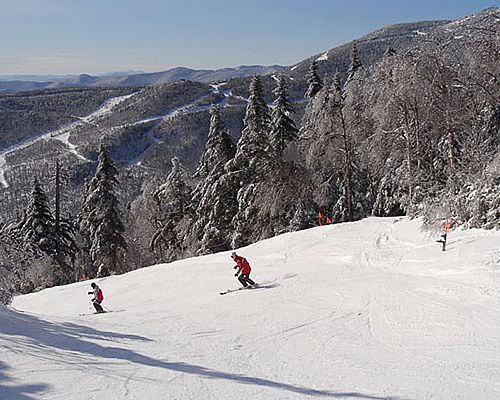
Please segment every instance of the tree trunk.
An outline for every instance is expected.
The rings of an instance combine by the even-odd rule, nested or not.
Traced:
[[[350,143],[346,127],[345,121],[342,109],[340,109],[340,115],[342,127],[342,131],[344,151],[344,170],[346,182],[346,197],[348,217],[349,221],[353,221],[353,192],[352,171],[352,167],[351,152]]]
[[[412,164],[413,162],[411,150],[411,141],[409,121],[407,105],[403,105],[403,109],[405,124],[405,128],[406,134],[405,132],[406,150],[407,161],[408,175],[408,185],[409,205],[410,211],[413,207],[413,194],[414,190],[413,185],[414,185],[413,178],[413,169]]]

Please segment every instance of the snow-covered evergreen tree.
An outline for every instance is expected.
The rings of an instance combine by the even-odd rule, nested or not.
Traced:
[[[165,247],[166,253],[163,258],[167,261],[175,260],[181,253],[184,248],[183,240],[186,233],[183,229],[189,218],[191,198],[190,194],[191,190],[187,182],[187,175],[178,158],[174,157],[171,161],[172,165],[172,169],[165,182],[152,194],[158,206],[158,228],[151,241],[151,249],[160,251],[163,255],[163,247]]]
[[[49,206],[47,197],[38,180],[35,178],[31,194],[30,194],[24,220],[18,229],[20,236],[25,244],[30,246],[46,254],[51,255],[55,254],[56,250],[56,240],[54,230],[54,219]]]
[[[62,284],[66,284],[74,280],[73,260],[77,250],[72,227],[67,224],[65,220],[57,227],[51,211],[49,205],[47,197],[42,187],[37,179],[35,179],[26,210],[23,219],[14,227],[10,229],[10,233],[18,238],[21,243],[25,246],[26,251],[32,252],[34,259],[42,257],[46,257],[51,266],[45,277],[46,281],[37,283],[43,286],[49,286]]]
[[[118,172],[105,148],[101,146],[98,159],[98,165],[94,176],[86,186],[85,196],[80,216],[80,221],[90,234],[90,254],[93,261],[96,276],[106,276],[110,274],[125,272],[126,268],[121,257],[123,252],[128,248],[124,236],[124,231],[117,193]]]
[[[237,191],[228,184],[230,180],[223,176],[225,172],[224,165],[235,156],[235,145],[226,130],[220,115],[219,109],[214,107],[211,111],[211,122],[205,151],[201,157],[195,176],[201,179],[192,194],[192,207],[195,213],[193,226],[199,245],[198,252],[204,254],[230,249],[230,233],[232,229],[231,222],[236,212],[236,195]]]
[[[305,94],[305,98],[311,99],[316,96],[316,94],[323,88],[323,84],[318,74],[318,65],[316,60],[312,60],[310,65],[308,79],[307,84],[308,82],[308,87]]]
[[[206,178],[214,168],[221,170],[221,166],[234,157],[235,151],[235,145],[227,131],[221,116],[219,107],[212,107],[210,111],[211,117],[208,137],[204,152],[202,155],[194,176],[196,178]]]
[[[358,49],[357,44],[355,41],[352,46],[351,55],[351,61],[350,66],[348,70],[347,82],[349,82],[354,76],[356,72],[362,65],[361,61],[358,54]]]
[[[239,247],[250,239],[253,229],[256,229],[254,215],[250,207],[254,202],[257,191],[257,185],[268,178],[276,166],[276,158],[270,142],[270,111],[264,99],[260,77],[253,77],[250,87],[250,96],[244,120],[244,128],[237,146],[235,157],[227,165],[227,174],[224,178],[228,189],[237,193],[237,212],[233,220],[234,232],[232,246]]]
[[[288,90],[284,74],[280,74],[278,80],[278,84],[274,92],[276,96],[276,98],[273,104],[274,106],[272,113],[271,134],[271,141],[275,151],[280,157],[288,143],[298,137],[298,130],[293,119],[291,118],[291,114],[295,113],[294,108],[288,97]]]
[[[251,179],[257,175],[262,176],[269,172],[272,167],[271,163],[274,156],[270,152],[271,148],[270,139],[270,111],[265,101],[260,77],[257,76],[252,79],[250,86],[250,95],[244,119],[244,128],[238,142],[235,156],[233,162],[234,168],[241,171]]]
[[[76,255],[79,250],[76,242],[75,235],[77,228],[75,222],[71,217],[71,215],[67,218],[62,216],[61,208],[62,196],[62,174],[59,162],[56,161],[54,181],[55,183],[55,205],[54,228],[56,239],[56,259],[61,266],[67,271],[67,275],[71,277],[71,281],[76,278],[74,268],[73,268]]]

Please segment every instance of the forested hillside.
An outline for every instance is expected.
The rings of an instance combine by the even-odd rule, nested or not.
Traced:
[[[381,29],[358,40],[296,64],[280,74],[210,83],[182,81],[161,85],[119,89],[70,89],[0,97],[4,144],[0,154],[2,244],[0,261],[6,288],[24,292],[89,276],[122,272],[150,264],[240,247],[264,238],[325,223],[340,223],[370,216],[423,215],[429,224],[441,225],[446,218],[455,226],[497,228],[500,212],[498,147],[500,136],[500,11],[495,7],[459,20],[403,24]],[[107,215],[116,225],[101,226]],[[109,253],[103,254],[103,243],[109,243]]]

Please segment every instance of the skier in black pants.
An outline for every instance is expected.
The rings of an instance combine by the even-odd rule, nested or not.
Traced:
[[[238,270],[235,275],[244,287],[251,287],[257,284],[249,277],[251,270],[251,268],[247,260],[243,257],[237,255],[235,251],[231,255],[232,259],[238,264],[233,268]]]
[[[94,296],[92,300],[91,300],[95,308],[97,313],[103,313],[105,312],[103,308],[100,303],[103,301],[103,295],[102,291],[98,286],[96,283],[92,283],[91,286],[93,290],[94,291],[88,292],[89,295],[93,294]]]

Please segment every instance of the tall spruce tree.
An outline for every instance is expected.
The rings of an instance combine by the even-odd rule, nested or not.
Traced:
[[[94,176],[86,186],[86,192],[80,216],[80,220],[89,233],[90,239],[90,253],[97,276],[107,276],[111,274],[124,272],[125,268],[121,259],[121,253],[127,249],[127,245],[124,235],[125,228],[122,222],[116,188],[118,184],[118,172],[105,148],[101,146],[98,159],[98,165]]]
[[[352,47],[351,54],[351,61],[350,66],[348,70],[347,82],[349,82],[354,76],[356,72],[362,65],[361,61],[358,54],[358,49],[357,44],[358,43],[354,42]]]
[[[220,171],[220,164],[224,164],[235,156],[235,145],[227,131],[221,116],[219,107],[212,107],[210,111],[211,117],[208,137],[204,152],[202,155],[194,176],[196,178],[206,178],[214,168],[218,168]]]
[[[238,142],[234,162],[235,168],[243,172],[247,175],[262,175],[268,173],[270,168],[270,161],[273,156],[269,154],[270,146],[270,111],[265,101],[260,77],[258,75],[252,79],[250,86],[250,95],[244,119],[244,128]]]
[[[13,230],[13,234],[20,238],[27,251],[31,251],[37,257],[46,255],[51,264],[51,269],[44,284],[50,286],[70,283],[74,278],[72,261],[76,252],[76,248],[71,229],[66,229],[65,225],[57,229],[54,218],[50,209],[47,197],[42,187],[37,179],[35,178],[32,191],[29,197],[28,205],[22,221]]]
[[[62,174],[59,161],[56,161],[54,180],[55,186],[55,203],[54,228],[57,240],[56,245],[58,262],[63,265],[67,265],[66,269],[69,270],[68,273],[73,273],[74,260],[79,249],[75,237],[75,224],[73,218],[66,218],[61,215],[62,185]],[[71,262],[71,266],[67,264]]]
[[[276,96],[274,103],[274,108],[272,113],[271,134],[271,141],[275,150],[280,157],[289,142],[297,138],[298,134],[298,130],[293,119],[289,116],[295,112],[292,104],[288,98],[288,90],[285,77],[282,73],[278,79],[278,84],[274,92]]]
[[[248,242],[255,227],[255,222],[250,217],[256,214],[249,211],[255,199],[257,184],[270,176],[275,168],[275,155],[270,142],[270,112],[264,98],[260,77],[253,77],[250,87],[250,96],[244,120],[244,128],[237,146],[235,157],[227,165],[227,173],[224,177],[228,190],[237,193],[237,212],[233,219],[234,233],[233,231],[232,247],[239,247]]]
[[[312,60],[310,66],[308,80],[308,87],[305,94],[305,98],[311,99],[316,96],[316,94],[323,88],[323,84],[318,74],[318,67],[317,60]]]
[[[237,192],[237,211],[233,219],[234,232],[231,244],[233,248],[240,247],[259,239],[270,237],[276,233],[285,231],[289,224],[295,210],[294,206],[289,206],[297,200],[294,195],[288,197],[293,186],[296,194],[300,191],[297,187],[297,168],[291,163],[284,162],[272,146],[270,135],[271,128],[266,122],[270,119],[258,85],[259,81],[253,80],[251,88],[251,96],[244,122],[242,137],[238,143],[235,158],[227,164],[227,172],[223,177],[227,182],[228,189]],[[278,101],[280,105],[276,115],[285,116],[287,107],[286,90],[281,90],[282,97]],[[284,126],[277,123],[276,127]],[[277,144],[280,149],[280,139]],[[256,104],[262,105],[257,108]],[[294,125],[290,124],[288,128]],[[244,163],[249,160],[248,164]]]
[[[50,210],[47,197],[38,180],[35,177],[32,190],[30,194],[26,211],[25,217],[18,228],[19,234],[25,244],[48,255],[52,255],[56,253],[56,241],[54,223],[54,218]]]
[[[162,254],[164,246],[166,249],[166,261],[172,261],[182,254],[184,234],[180,222],[184,219],[188,219],[190,211],[190,206],[191,198],[189,185],[186,183],[187,175],[178,158],[175,157],[171,159],[172,165],[172,169],[166,180],[153,194],[158,207],[157,223],[158,227],[151,241],[150,246],[153,251],[159,250]]]
[[[235,156],[235,145],[226,130],[218,108],[214,107],[211,111],[211,122],[205,150],[200,160],[195,176],[201,179],[192,194],[192,207],[195,212],[194,229],[198,243],[198,253],[206,254],[229,249],[230,243],[231,220],[236,212],[236,191],[227,185],[228,180],[222,178],[225,171],[223,166]]]

